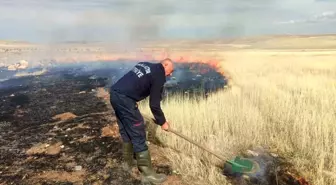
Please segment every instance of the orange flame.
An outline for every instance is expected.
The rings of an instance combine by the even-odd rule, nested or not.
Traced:
[[[305,179],[301,177],[301,178],[298,179],[298,181],[300,184],[301,185],[310,185]]]
[[[139,52],[109,53],[111,54],[105,53],[99,54],[99,55],[91,53],[87,54],[82,54],[74,56],[70,56],[58,57],[54,59],[62,63],[67,63],[85,61],[90,61],[109,62],[121,60],[140,61],[157,61],[161,60],[165,58],[171,58],[174,62],[179,63],[197,63],[206,64],[224,76],[227,77],[226,73],[224,71],[220,61],[213,59],[208,59],[207,57],[197,56],[193,56],[190,54],[173,53],[169,54],[165,51],[161,52],[156,51],[153,49],[149,52],[142,50]],[[207,73],[206,69],[201,69],[201,73]],[[190,67],[193,69],[193,66]]]
[[[298,185],[311,185],[306,179],[296,174],[294,174],[290,172],[287,171],[286,173],[291,177],[298,183],[300,184]]]

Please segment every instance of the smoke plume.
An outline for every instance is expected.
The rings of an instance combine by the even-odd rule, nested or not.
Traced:
[[[36,42],[52,42],[75,41],[87,42],[98,41],[118,41],[132,45],[143,40],[149,39],[153,40],[162,39],[192,39],[238,37],[267,34],[303,34],[322,33],[336,31],[336,27],[324,23],[316,19],[311,29],[307,29],[307,24],[287,25],[277,23],[293,20],[305,20],[325,12],[336,12],[335,2],[304,0],[293,1],[287,0],[258,0],[254,1],[236,0],[214,0],[210,1],[202,0],[197,1],[183,0],[166,0],[156,1],[134,0],[75,0],[71,1],[57,0],[53,1],[45,0],[12,0],[0,2],[0,22],[1,28],[0,39],[13,40],[22,40]]]

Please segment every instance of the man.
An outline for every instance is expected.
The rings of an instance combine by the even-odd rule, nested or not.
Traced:
[[[161,183],[165,181],[167,177],[163,174],[158,174],[152,169],[151,158],[146,141],[146,136],[144,120],[137,106],[137,102],[142,100],[149,96],[149,100],[150,108],[156,120],[156,124],[160,125],[163,130],[168,131],[169,127],[168,123],[162,110],[161,109],[160,102],[162,98],[162,94],[163,86],[166,81],[166,76],[170,76],[174,70],[174,66],[172,60],[167,58],[158,63],[140,62],[130,71],[126,74],[113,85],[110,90],[110,101],[116,115],[119,128],[119,131],[123,141],[123,159],[124,157],[123,165],[125,170],[130,170],[133,164],[133,154],[135,153],[136,160],[138,169],[142,174],[144,182]]]

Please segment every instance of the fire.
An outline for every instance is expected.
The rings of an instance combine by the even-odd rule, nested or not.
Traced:
[[[307,182],[305,178],[295,175],[289,172],[286,173],[291,177],[294,178],[296,182],[300,185],[309,185],[311,184]]]
[[[152,49],[151,51],[147,52],[140,50],[140,52],[127,52],[119,53],[115,52],[111,53],[93,54],[92,53],[86,54],[82,54],[74,56],[65,56],[61,58],[59,57],[55,59],[56,61],[69,63],[73,62],[88,61],[93,61],[108,62],[121,60],[126,61],[128,60],[133,61],[157,61],[161,60],[165,58],[171,58],[174,62],[179,63],[197,63],[206,64],[217,71],[223,76],[228,77],[226,73],[223,68],[222,62],[218,60],[214,59],[209,59],[209,57],[199,56],[192,56],[191,54],[181,53],[173,53],[169,54],[166,52],[159,52]],[[207,69],[198,70],[203,74],[208,72]]]
[[[305,179],[301,177],[301,178],[298,179],[298,181],[300,184],[301,185],[310,185]]]

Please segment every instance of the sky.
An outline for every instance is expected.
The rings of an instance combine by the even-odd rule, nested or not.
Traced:
[[[300,34],[327,34],[336,33],[336,0],[0,0],[0,40],[16,40],[34,42],[92,41],[127,41],[131,42],[146,39],[208,39],[281,34],[295,35]]]

